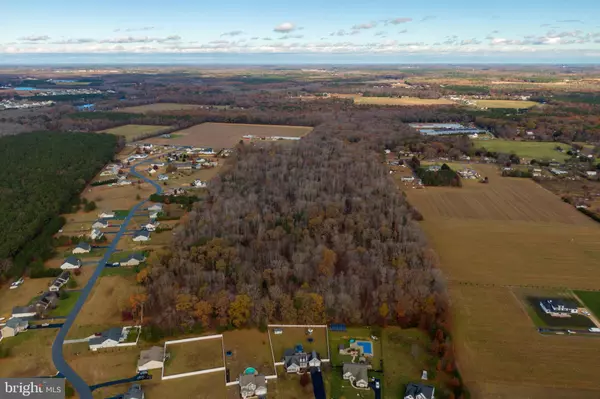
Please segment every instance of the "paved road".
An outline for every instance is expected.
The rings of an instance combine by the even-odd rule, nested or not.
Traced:
[[[29,325],[28,328],[29,329],[41,329],[54,328],[58,328],[63,326],[63,323],[56,323],[52,324],[49,324],[45,326],[40,324]]]
[[[587,329],[566,329],[562,327],[546,327],[542,328],[538,328],[537,330],[540,334],[545,335],[587,335],[600,337],[600,333],[591,332]]]
[[[140,211],[147,200],[143,200],[134,206],[124,220],[119,230],[102,258],[99,262],[93,274],[81,294],[73,309],[67,317],[54,342],[52,348],[52,356],[53,362],[57,370],[71,383],[78,394],[80,399],[93,399],[91,390],[87,383],[74,371],[64,358],[63,349],[64,341],[78,314],[81,310],[95,283],[102,272],[108,260],[116,248],[119,241],[124,234],[126,230],[127,225],[135,214]],[[157,194],[162,194],[162,189],[160,185],[137,172],[136,167],[152,160],[148,159],[130,168],[130,173],[138,178],[147,182],[154,186]]]
[[[313,391],[315,399],[326,399],[326,395],[325,390],[323,379],[321,371],[314,368],[312,368],[310,372],[311,376],[311,380],[313,385]]]
[[[141,380],[150,379],[152,378],[152,375],[146,374],[139,374],[139,373],[134,376],[130,378],[115,380],[95,385],[88,387],[91,391],[104,387],[121,384],[139,381]]]

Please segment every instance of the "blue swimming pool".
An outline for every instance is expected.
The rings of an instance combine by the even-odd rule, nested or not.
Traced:
[[[365,355],[373,355],[373,351],[372,344],[370,341],[356,341],[356,344],[362,348]]]

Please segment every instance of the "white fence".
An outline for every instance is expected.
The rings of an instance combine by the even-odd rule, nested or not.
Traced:
[[[165,366],[163,361],[163,366],[161,370],[161,379],[164,380],[173,379],[197,375],[206,374],[224,371],[226,370],[225,363],[225,355],[223,337],[222,334],[203,336],[170,341],[166,341],[164,344],[164,350],[165,356],[167,353],[167,345],[185,343],[205,340],[220,339],[223,351],[223,367],[195,371],[171,375],[165,376],[164,374]]]
[[[321,359],[322,362],[330,362],[330,357],[331,357],[329,344],[328,327],[327,325],[308,325],[276,324],[268,324],[268,334],[274,366],[275,366],[275,371],[277,374],[276,366],[283,365],[283,362],[276,362],[275,360],[272,342],[271,339],[271,329],[276,328],[325,328],[327,352],[327,359]]]

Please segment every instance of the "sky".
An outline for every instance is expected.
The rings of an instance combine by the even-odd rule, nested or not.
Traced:
[[[408,62],[503,62],[600,63],[600,1],[596,0],[504,0],[500,2],[483,2],[479,0],[422,0],[418,1],[388,0],[357,1],[351,0],[308,0],[288,2],[256,0],[201,1],[183,0],[105,0],[94,2],[63,0],[52,2],[45,0],[3,1],[0,40],[0,63],[27,63],[27,59],[60,63],[111,60],[123,62],[180,62],[270,63],[323,63],[344,60],[349,63]]]

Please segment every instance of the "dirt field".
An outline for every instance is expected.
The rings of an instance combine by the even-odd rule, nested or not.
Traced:
[[[89,187],[82,196],[91,201],[95,201],[98,211],[88,213],[95,221],[97,214],[103,210],[128,210],[140,201],[137,197],[139,195],[142,199],[148,197],[155,192],[154,188],[148,183],[134,184],[129,186],[111,187],[106,185],[94,187]]]
[[[58,332],[58,329],[45,329],[47,330],[27,331],[23,332],[14,337],[10,337],[3,339],[0,343],[0,348],[7,348],[11,351],[9,357],[0,359],[0,377],[16,378],[21,377],[47,376],[54,375],[56,372],[51,357],[51,349],[54,339]]]
[[[188,104],[166,103],[157,103],[153,104],[121,108],[115,111],[117,112],[134,113],[166,112],[171,111],[178,111],[193,110],[198,109],[203,107],[202,105]]]
[[[116,348],[95,352],[89,351],[86,344],[71,344],[64,347],[65,358],[69,364],[87,383],[91,385],[118,379],[133,377],[136,373],[137,361],[139,357],[139,348],[135,347]]]
[[[204,123],[176,132],[175,138],[155,138],[144,140],[144,142],[165,145],[188,145],[198,147],[210,147],[214,149],[231,148],[238,144],[244,135],[251,135],[263,137],[270,136],[278,136],[301,137],[306,135],[312,131],[312,127],[296,126],[274,125],[237,124],[217,123]]]
[[[475,100],[476,105],[480,107],[491,108],[512,108],[516,109],[523,108],[530,108],[539,105],[539,103],[531,101],[515,100]]]
[[[214,368],[223,367],[223,355],[222,340],[217,338],[205,340],[174,344],[169,344],[166,349],[171,358],[166,361],[164,371],[164,375],[171,375]]]
[[[463,188],[453,189],[432,187],[421,190],[405,188],[409,201],[422,212],[425,220],[421,223],[440,259],[440,266],[450,284],[450,296],[455,325],[453,330],[461,372],[474,398],[510,398],[516,396],[538,399],[595,396],[600,395],[600,381],[594,377],[594,360],[600,353],[598,340],[588,337],[542,336],[537,332],[524,304],[512,291],[526,288],[545,289],[598,289],[600,282],[600,229],[596,224],[532,181],[523,179],[502,178],[487,165],[474,165],[477,170],[490,177],[489,185],[466,180]],[[597,390],[590,395],[589,389]]]
[[[271,375],[275,373],[271,352],[269,344],[268,334],[253,329],[251,330],[240,330],[228,331],[224,333],[224,341],[225,351],[232,351],[232,356],[226,358],[227,367],[230,371],[231,379],[237,378],[247,367],[253,367],[260,373],[267,375]]]
[[[307,328],[285,327],[282,334],[277,335],[273,333],[273,328],[268,328],[272,343],[276,363],[277,362],[281,361],[284,355],[285,349],[293,349],[297,344],[302,344],[304,351],[308,353],[315,349],[323,359],[328,357],[326,330],[325,328],[313,328],[314,331],[310,337],[314,339],[314,343],[309,343],[307,339],[309,336],[306,334]]]
[[[4,317],[8,319],[12,313],[12,308],[18,306],[26,306],[30,300],[36,296],[42,291],[47,290],[53,279],[51,278],[44,278],[34,279],[26,278],[23,284],[19,288],[11,290],[9,288],[10,284],[5,284],[0,287],[0,317]]]
[[[153,134],[159,134],[169,129],[168,126],[140,125],[130,124],[126,125],[104,130],[99,131],[98,133],[109,133],[115,135],[124,136],[127,142],[134,141],[142,136]]]

